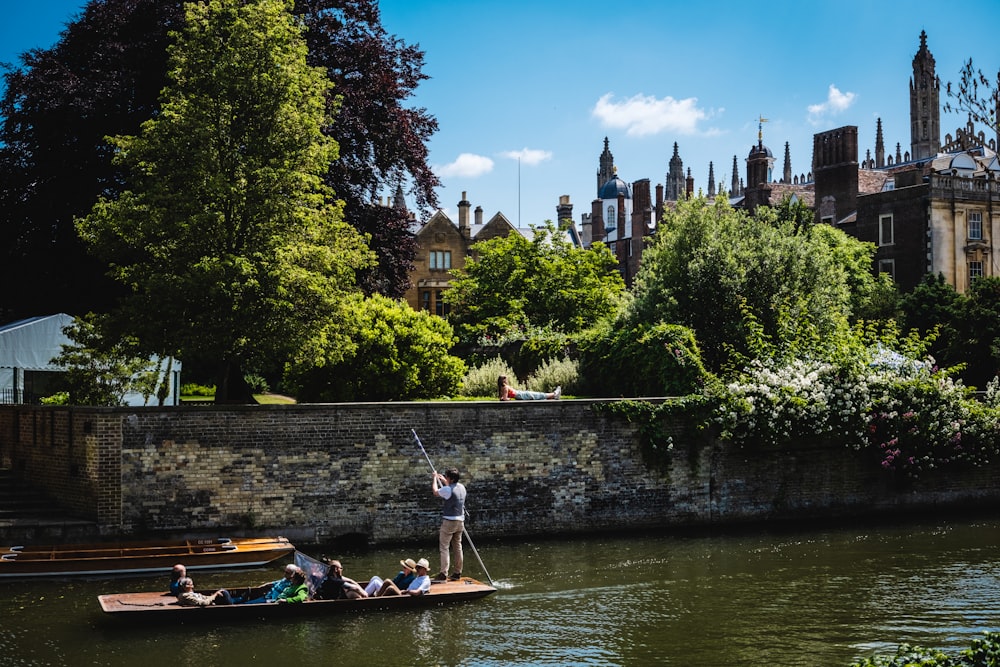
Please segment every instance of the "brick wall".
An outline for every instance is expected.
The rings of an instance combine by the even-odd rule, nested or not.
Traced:
[[[462,471],[469,490],[470,529],[478,536],[505,536],[823,517],[989,503],[1000,500],[1000,466],[926,478],[913,489],[881,474],[876,462],[831,442],[804,445],[782,452],[736,450],[722,443],[688,447],[681,442],[666,472],[651,471],[643,461],[633,424],[592,410],[595,400],[531,402],[444,402],[283,406],[152,408],[59,408],[0,405],[0,459],[76,511],[97,521],[102,534],[146,534],[218,530],[284,534],[299,540],[320,542],[355,532],[377,542],[423,538],[437,526],[440,501],[431,496],[429,466],[410,434],[415,429],[439,470],[455,464]]]

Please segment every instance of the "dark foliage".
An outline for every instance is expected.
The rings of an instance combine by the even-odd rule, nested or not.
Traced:
[[[106,266],[87,255],[74,230],[73,219],[87,214],[100,195],[113,196],[122,188],[122,174],[113,164],[105,136],[137,134],[140,124],[154,114],[165,81],[167,33],[180,27],[183,3],[172,0],[92,0],[67,27],[54,47],[24,53],[19,67],[8,66],[4,75],[6,87],[0,108],[0,280],[19,289],[1,292],[0,319],[8,319],[60,311],[72,314],[107,311],[123,289],[105,277]],[[340,144],[340,159],[332,165],[327,181],[347,204],[345,219],[370,236],[380,264],[377,270],[359,278],[366,290],[400,297],[405,291],[416,245],[404,210],[373,205],[379,194],[408,185],[419,210],[435,206],[437,179],[428,168],[426,142],[438,125],[426,111],[403,106],[422,79],[423,52],[384,32],[376,0],[316,0],[296,3],[308,30],[311,62],[326,67],[335,85],[330,103],[338,112],[329,132]]]
[[[378,254],[378,271],[360,278],[363,287],[369,292],[399,298],[405,293],[416,245],[405,211],[396,207],[385,209],[373,205],[382,192],[394,192],[408,182],[418,211],[423,212],[438,204],[434,190],[440,183],[427,164],[427,141],[437,129],[437,122],[424,108],[408,108],[403,105],[426,75],[422,74],[423,52],[384,32],[376,0],[299,0],[295,8],[307,25],[310,63],[326,68],[334,87],[336,114],[330,133],[340,146],[340,159],[331,165],[328,182],[346,203],[345,219],[361,231],[372,234],[371,248]]]
[[[5,74],[6,89],[0,104],[0,235],[0,278],[4,285],[18,285],[16,290],[4,289],[0,298],[0,314],[8,318],[63,311],[73,314],[106,310],[121,289],[104,276],[105,266],[88,256],[75,233],[73,218],[87,214],[100,193],[112,195],[121,188],[121,177],[111,165],[111,149],[104,138],[112,134],[132,134],[154,111],[158,94],[165,82],[167,31],[175,26],[178,12],[173,3],[163,4],[154,0],[93,1],[63,32],[53,48],[32,50],[21,57],[21,68],[7,67]]]

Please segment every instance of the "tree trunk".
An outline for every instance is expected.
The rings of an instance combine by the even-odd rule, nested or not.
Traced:
[[[215,404],[256,404],[248,383],[244,379],[240,364],[235,361],[223,362],[217,378],[215,400]]]

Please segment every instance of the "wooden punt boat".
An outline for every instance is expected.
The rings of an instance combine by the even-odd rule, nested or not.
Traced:
[[[294,552],[294,546],[285,537],[266,537],[262,538],[226,538],[122,543],[0,547],[0,578],[11,577],[89,575],[155,572],[166,572],[176,563],[183,563],[188,570],[197,569],[261,566]]]
[[[466,576],[458,581],[434,582],[429,593],[421,596],[389,596],[365,598],[354,600],[312,600],[300,603],[286,604],[270,603],[196,607],[181,606],[172,594],[160,592],[143,592],[100,595],[98,599],[102,610],[111,617],[133,621],[160,623],[166,622],[187,623],[200,622],[221,623],[236,620],[281,618],[342,613],[412,609],[480,599],[495,592],[496,588]]]

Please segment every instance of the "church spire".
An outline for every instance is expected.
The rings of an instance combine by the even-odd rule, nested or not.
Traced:
[[[789,142],[786,141],[784,158],[783,177],[783,182],[790,185],[792,180],[792,175],[790,153],[790,147]]]
[[[732,178],[730,196],[735,197],[739,196],[741,194],[740,189],[740,183],[738,173],[739,172],[737,155],[734,154],[732,172]]]
[[[716,192],[715,180],[714,171],[714,166],[712,161],[710,161],[709,166],[708,182],[707,195],[709,199],[714,199]]]
[[[683,163],[679,155],[678,145],[675,141],[673,148],[673,155],[669,162],[669,170],[667,176],[665,199],[668,201],[677,201],[683,199],[686,187],[684,174]]]
[[[880,116],[877,120],[877,126],[875,152],[875,164],[876,168],[883,168],[885,165],[885,152],[882,123]]]

